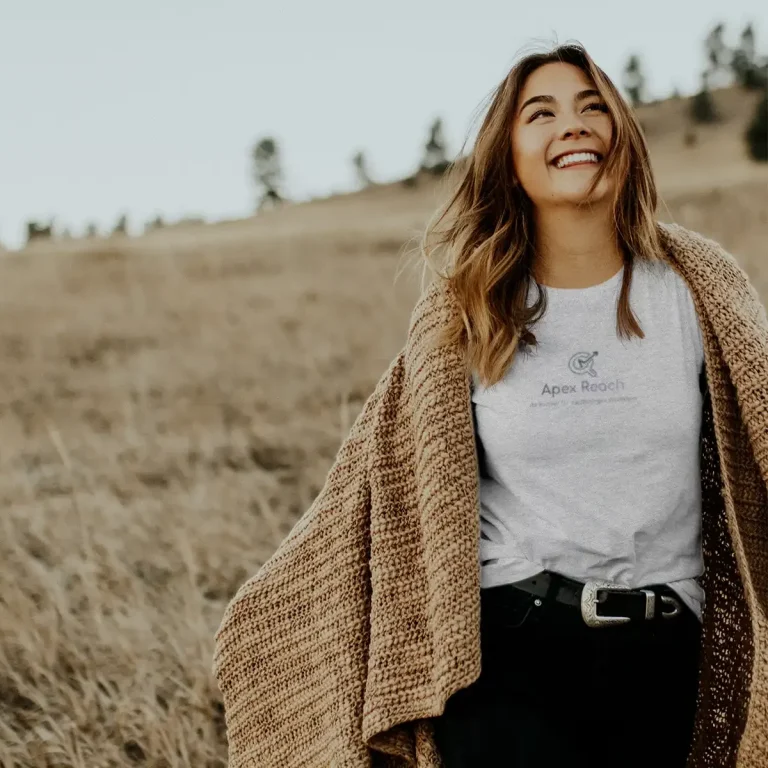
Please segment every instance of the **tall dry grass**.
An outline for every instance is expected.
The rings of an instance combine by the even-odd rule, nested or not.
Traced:
[[[130,243],[82,254],[33,252],[0,262],[3,297],[0,330],[0,495],[4,506],[0,544],[0,763],[4,766],[224,766],[226,754],[222,705],[210,675],[213,635],[227,601],[242,581],[259,567],[318,492],[337,447],[404,336],[412,295],[392,287],[398,251],[387,237],[353,244],[320,237],[256,237],[198,250],[170,248],[162,239],[131,249]]]

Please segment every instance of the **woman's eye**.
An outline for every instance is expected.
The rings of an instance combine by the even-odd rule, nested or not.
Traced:
[[[596,102],[585,106],[585,110],[594,108],[598,110],[606,113],[608,112],[608,108],[606,104]],[[532,114],[530,118],[529,117],[529,122],[535,120],[539,115],[548,114],[552,114],[551,110],[541,109]]]

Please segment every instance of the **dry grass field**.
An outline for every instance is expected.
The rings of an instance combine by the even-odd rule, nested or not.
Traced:
[[[0,767],[105,768],[115,766],[224,768],[226,748],[221,701],[210,674],[214,630],[232,593],[266,559],[320,489],[340,443],[372,388],[404,341],[408,317],[419,290],[419,275],[412,272],[393,282],[404,244],[419,233],[438,200],[438,189],[425,183],[412,191],[396,184],[276,211],[251,220],[155,233],[143,238],[38,246],[0,258],[0,434],[2,518],[0,536]],[[679,103],[670,100],[642,111],[663,199],[658,216],[716,237],[738,257],[765,300],[768,295],[768,169],[747,162],[737,135],[751,106],[746,95],[726,91],[717,94],[729,121],[702,132],[695,148],[683,147]]]

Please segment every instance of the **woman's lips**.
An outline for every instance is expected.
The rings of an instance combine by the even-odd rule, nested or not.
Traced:
[[[553,166],[558,170],[566,170],[574,168],[581,168],[589,166],[597,166],[600,162],[588,161],[583,161],[575,163],[568,164],[560,168]]]

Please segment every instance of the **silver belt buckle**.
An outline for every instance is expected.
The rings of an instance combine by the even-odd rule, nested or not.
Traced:
[[[611,592],[623,591],[642,592],[646,595],[645,620],[654,618],[655,612],[655,594],[652,590],[638,589],[605,581],[595,580],[585,582],[581,596],[581,613],[586,624],[591,627],[600,627],[627,623],[631,621],[631,617],[615,616],[602,616],[597,614],[597,607],[598,603],[597,592],[603,590]],[[668,616],[677,615],[674,613],[663,615]]]

